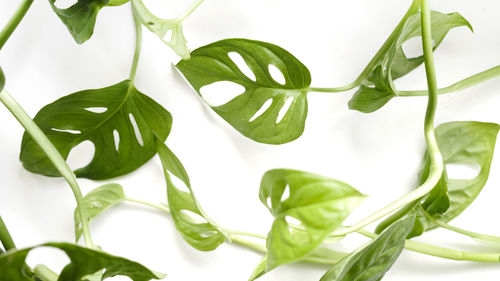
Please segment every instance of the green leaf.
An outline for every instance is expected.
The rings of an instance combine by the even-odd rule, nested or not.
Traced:
[[[2,69],[0,67],[0,91],[2,91],[5,85],[5,77]]]
[[[266,172],[262,178],[260,190],[260,200],[268,207],[275,219],[267,239],[268,256],[267,261],[267,271],[280,265],[299,260],[309,254],[325,239],[327,235],[338,227],[355,207],[361,202],[364,196],[356,190],[345,183],[315,174],[294,170],[279,169]],[[300,224],[295,224],[291,220],[295,220]],[[289,197],[285,198],[288,191]]]
[[[106,88],[80,91],[62,98],[46,106],[39,111],[34,120],[66,160],[72,148],[85,141],[91,141],[95,147],[95,154],[91,162],[86,166],[75,171],[76,176],[94,179],[106,179],[126,174],[138,168],[148,161],[156,152],[155,137],[165,140],[170,131],[172,119],[170,113],[153,100],[137,90],[128,79],[122,82]],[[20,159],[27,170],[36,173],[49,176],[59,176],[60,174],[29,134],[25,132],[22,142]],[[117,150],[115,143],[118,139],[115,134],[119,135],[119,145]],[[136,122],[139,132],[136,132],[132,122]],[[135,134],[141,134],[139,140]],[[102,109],[97,113],[95,109]]]
[[[179,61],[177,67],[201,97],[201,87],[217,82],[227,81],[239,84],[245,88],[244,92],[221,106],[212,106],[213,110],[243,135],[259,142],[271,144],[280,144],[289,142],[296,139],[303,133],[307,112],[306,88],[310,85],[311,77],[307,68],[289,52],[275,45],[263,42],[244,39],[225,39],[197,49],[191,53],[191,59]],[[255,81],[246,76],[229,56],[232,52],[239,53],[255,76]],[[281,84],[274,80],[269,70],[269,66],[273,66],[280,70],[286,82]],[[291,99],[290,105],[282,119],[278,121],[280,112]],[[267,110],[258,116],[254,116],[263,107],[266,102],[272,102]]]
[[[380,232],[394,220],[416,210],[417,215],[415,226],[409,237],[417,236],[428,230],[435,229],[436,225],[426,217],[431,216],[435,220],[446,223],[459,215],[472,203],[479,194],[486,183],[488,178],[498,132],[500,128],[499,124],[467,121],[461,121],[442,124],[436,128],[436,138],[445,164],[458,164],[476,166],[480,168],[479,173],[472,179],[455,179],[447,177],[446,166],[442,179],[429,195],[419,202],[411,203],[396,215],[383,222],[377,227],[376,232]],[[420,182],[424,181],[429,172],[430,162],[427,155],[420,177]]]
[[[64,251],[70,260],[70,264],[66,265],[60,274],[58,281],[77,281],[88,275],[90,275],[105,269],[102,280],[111,277],[120,275],[129,277],[134,281],[146,281],[154,279],[161,279],[166,276],[156,273],[137,263],[120,257],[113,256],[102,251],[85,248],[77,245],[66,243],[47,243],[33,247],[20,250],[14,250],[0,256],[0,281],[32,281],[32,279],[23,276],[22,273],[26,258],[29,252],[35,248],[46,247],[56,248]]]
[[[210,251],[215,249],[226,240],[228,236],[221,227],[220,227],[207,216],[196,199],[192,190],[188,176],[182,164],[172,151],[158,139],[157,144],[158,154],[162,163],[167,185],[167,192],[169,208],[176,227],[186,242],[195,248],[202,251]],[[182,191],[172,182],[172,176],[181,180],[190,192]]]
[[[83,199],[83,204],[82,206],[83,210],[87,215],[89,221],[93,219],[106,210],[110,208],[125,199],[125,195],[122,186],[114,183],[110,183],[101,186],[93,190],[86,195]],[[78,210],[77,208],[74,212],[75,229],[75,233],[76,241],[78,241],[82,233],[81,222]]]
[[[119,6],[124,4],[130,1],[131,0],[109,0],[108,4],[106,5],[109,6]]]
[[[385,274],[392,266],[404,248],[407,235],[409,234],[413,227],[415,216],[410,216],[402,220],[396,222],[370,243],[346,258],[328,270],[319,281],[376,281],[381,280]]]
[[[81,44],[88,40],[92,36],[97,16],[101,8],[105,6],[113,6],[125,3],[123,0],[119,0],[111,1],[112,3],[108,0],[78,0],[75,4],[68,8],[64,9],[57,8],[55,4],[58,0],[48,0],[54,11],[65,25],[77,43]]]
[[[183,33],[183,29],[182,25],[183,19],[179,18],[173,19],[163,19],[156,16],[147,9],[141,0],[132,0],[132,3],[134,11],[137,16],[138,20],[152,32],[156,35],[179,56],[184,59],[190,59],[190,51]],[[172,34],[167,37],[165,36],[169,33]]]
[[[412,71],[424,62],[424,55],[414,58],[408,58],[405,54],[402,47],[404,43],[410,39],[421,35],[420,14],[418,6],[414,4],[410,10],[411,16],[403,19],[404,23],[403,27],[390,42],[390,47],[386,48],[386,53],[382,56],[379,62],[375,64],[370,74],[353,96],[349,102],[349,108],[367,113],[374,112],[383,106],[392,98],[398,95],[398,92],[394,85],[394,81]],[[438,47],[451,29],[458,27],[465,26],[472,30],[470,23],[458,13],[444,14],[433,10],[431,15],[432,29],[432,37],[435,43],[434,50]]]

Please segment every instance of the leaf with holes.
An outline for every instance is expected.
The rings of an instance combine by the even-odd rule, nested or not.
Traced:
[[[0,280],[5,281],[28,281],[33,279],[26,277],[22,274],[26,258],[30,251],[36,248],[47,247],[60,249],[69,257],[70,263],[63,268],[57,281],[71,281],[80,280],[84,277],[95,273],[104,269],[102,280],[115,276],[126,276],[135,281],[146,281],[154,279],[162,279],[166,276],[162,274],[156,273],[150,270],[138,263],[97,250],[82,247],[77,245],[66,243],[47,243],[40,245],[20,250],[14,250],[0,256]]]
[[[349,108],[367,113],[375,111],[385,105],[389,100],[398,95],[393,81],[412,71],[424,62],[424,55],[413,58],[408,58],[403,50],[403,44],[409,40],[421,35],[420,14],[416,0],[410,9],[409,14],[412,14],[403,19],[403,26],[392,40],[385,53],[371,71],[367,78],[353,96],[349,102]],[[440,45],[449,31],[454,28],[465,26],[472,30],[470,23],[458,13],[444,14],[433,10],[431,15],[432,29],[432,37],[435,43],[434,50]]]
[[[430,229],[434,229],[436,225],[427,218],[428,214],[434,220],[446,223],[459,215],[472,203],[479,194],[486,183],[488,178],[498,132],[500,128],[499,124],[467,121],[444,123],[436,128],[436,138],[445,164],[473,165],[479,167],[481,171],[472,179],[456,179],[448,177],[445,169],[443,177],[434,190],[420,202],[415,202],[409,205],[396,215],[383,222],[377,228],[375,232],[379,233],[393,221],[411,212],[416,211],[417,215],[415,226],[409,237],[417,236]],[[420,177],[420,182],[424,181],[429,172],[430,162],[427,156]],[[445,189],[447,194],[442,194]]]
[[[83,210],[87,215],[89,221],[93,219],[106,210],[124,200],[125,196],[122,186],[114,183],[110,183],[101,186],[95,189],[90,192],[83,198],[83,202],[82,206]],[[78,210],[76,209],[74,212],[75,230],[75,236],[77,242],[82,234],[81,222]]]
[[[260,199],[267,207],[275,218],[267,239],[268,256],[267,261],[267,271],[280,265],[298,260],[308,255],[324,240],[327,235],[338,227],[349,214],[362,200],[364,196],[352,187],[345,183],[315,174],[293,170],[278,169],[266,172],[261,180]],[[289,197],[285,197],[288,191]]]
[[[263,42],[244,39],[228,39],[213,43],[197,49],[191,53],[191,59],[180,61],[177,67],[197,92],[202,96],[202,87],[218,82],[227,81],[241,85],[245,88],[244,92],[221,106],[212,106],[212,109],[242,134],[258,142],[273,144],[280,144],[289,142],[296,139],[303,133],[307,112],[307,89],[312,79],[307,68],[289,52],[275,45]],[[229,56],[234,53],[239,54],[255,77],[248,77]],[[281,78],[272,77],[272,71],[277,68],[281,73]],[[279,83],[279,79],[284,79],[284,83]]]
[[[162,163],[163,168],[167,184],[167,191],[168,203],[176,228],[180,233],[185,241],[195,248],[202,251],[210,251],[215,249],[229,237],[221,227],[220,227],[207,216],[196,199],[192,191],[188,175],[180,161],[167,146],[158,139],[157,144],[158,154]],[[179,178],[189,191],[187,192],[181,190],[172,182],[172,177]]]
[[[132,4],[139,21],[151,31],[155,34],[178,55],[183,59],[190,59],[190,51],[183,33],[182,26],[183,19],[179,18],[173,19],[163,19],[156,16],[147,9],[142,1],[143,0],[132,0]]]
[[[402,220],[398,221],[392,225],[379,236],[366,246],[346,258],[328,270],[319,281],[376,281],[381,280],[397,259],[404,248],[406,238],[413,227],[415,216],[410,216]]]
[[[76,170],[75,174],[79,177],[94,179],[106,179],[126,174],[138,168],[148,161],[156,152],[155,137],[165,140],[170,131],[172,119],[170,113],[153,100],[137,90],[128,79],[122,82],[106,88],[80,91],[64,97],[46,106],[39,111],[34,120],[66,160],[72,148],[85,141],[91,141],[95,147],[95,154],[90,163],[84,167]],[[58,172],[45,154],[27,132],[23,137],[20,157],[25,168],[32,172],[49,176],[59,176]]]

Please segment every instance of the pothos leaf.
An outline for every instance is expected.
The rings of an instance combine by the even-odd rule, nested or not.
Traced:
[[[92,142],[95,147],[95,154],[90,163],[86,166],[75,171],[76,176],[94,179],[106,179],[126,174],[140,167],[156,153],[155,137],[165,140],[170,131],[172,119],[170,113],[152,99],[138,91],[128,79],[122,82],[106,88],[80,91],[62,98],[46,106],[39,111],[33,119],[52,142],[64,158],[68,157],[70,151],[79,144],[87,140]],[[25,132],[22,142],[20,159],[27,170],[36,173],[49,176],[60,176],[58,172],[42,150],[29,134]]]
[[[156,16],[147,9],[142,1],[143,0],[132,0],[133,9],[141,24],[145,25],[149,30],[155,34],[178,55],[183,59],[190,59],[190,51],[187,45],[187,43],[182,30],[183,29],[182,25],[183,19],[179,18],[173,19],[163,19]]]
[[[403,44],[410,39],[421,35],[420,14],[418,7],[419,0],[415,0],[409,12],[412,15],[403,19],[404,23],[403,27],[390,43],[385,54],[374,67],[371,73],[353,96],[349,102],[349,108],[367,113],[375,111],[382,107],[392,98],[398,95],[393,80],[401,77],[412,71],[424,62],[424,55],[413,58],[408,58],[403,50]],[[434,50],[438,47],[451,29],[458,27],[465,26],[472,30],[470,23],[458,13],[444,14],[436,11],[432,11],[431,16],[432,32],[432,36],[434,43]]]
[[[110,183],[101,186],[93,190],[87,194],[83,199],[83,203],[81,207],[86,214],[89,220],[93,219],[106,210],[110,208],[120,202],[124,200],[125,196],[122,186],[114,183]],[[74,212],[75,230],[75,236],[77,242],[82,234],[81,221],[78,210],[77,208]]]
[[[480,168],[479,173],[472,179],[456,179],[448,177],[445,169],[442,179],[430,194],[421,201],[412,203],[396,215],[402,217],[408,213],[416,211],[417,216],[415,226],[409,237],[417,236],[437,226],[427,216],[435,220],[446,223],[459,215],[472,203],[479,194],[486,183],[488,178],[497,135],[500,128],[499,124],[467,121],[461,121],[442,124],[436,128],[436,138],[445,164],[451,164],[472,165]],[[430,162],[427,156],[420,177],[421,182],[427,177],[430,167]],[[376,231],[381,232],[391,221],[381,222]],[[393,217],[389,220],[398,219]]]
[[[266,271],[268,271],[282,264],[299,260],[313,251],[324,239],[328,234],[341,225],[342,222],[349,214],[362,200],[364,196],[352,187],[345,183],[315,174],[294,170],[278,169],[266,172],[262,178],[260,190],[260,199],[268,208],[275,218],[267,239],[267,246],[268,250]],[[285,199],[286,195],[289,190],[289,197]],[[293,220],[297,221],[296,225]]]
[[[311,77],[307,68],[289,52],[273,44],[245,39],[226,39],[198,48],[191,53],[191,59],[179,61],[177,67],[201,97],[201,88],[216,82],[227,81],[239,84],[245,88],[244,92],[228,102],[219,106],[211,106],[213,110],[223,118],[232,126],[242,134],[258,142],[273,144],[280,144],[292,141],[297,138],[303,133],[307,112],[306,88],[310,85]],[[230,57],[230,53],[239,53],[255,76],[255,80],[249,79]],[[282,84],[274,80],[270,72],[270,67],[276,67],[283,75],[285,82]],[[286,101],[289,105],[282,119],[278,120],[281,110],[285,108]],[[265,103],[270,103],[269,107],[260,115],[256,116],[260,109],[265,109]]]
[[[163,168],[167,184],[167,191],[168,203],[173,220],[176,227],[186,242],[195,248],[202,251],[210,251],[215,249],[226,240],[228,236],[221,227],[220,227],[207,216],[196,199],[192,190],[188,176],[181,162],[165,144],[157,139],[157,149]],[[181,180],[187,188],[189,192],[179,190],[172,181],[172,176]]]
[[[1,68],[0,69],[0,91],[2,91],[5,85],[5,77],[3,72]]]
[[[398,221],[392,225],[379,236],[370,243],[334,266],[327,271],[320,281],[377,281],[382,279],[385,274],[395,262],[404,248],[406,238],[413,226],[415,216],[410,216],[402,220]]]
[[[135,262],[100,251],[82,247],[77,245],[66,243],[46,243],[37,246],[20,250],[12,250],[0,256],[0,281],[31,281],[32,279],[23,276],[22,273],[26,258],[29,252],[35,248],[46,247],[56,248],[64,251],[70,260],[69,264],[65,266],[59,276],[58,281],[79,281],[84,277],[95,273],[98,271],[105,270],[101,280],[111,277],[120,275],[129,277],[134,281],[146,281],[154,279],[162,279],[166,276],[162,274],[156,273]]]

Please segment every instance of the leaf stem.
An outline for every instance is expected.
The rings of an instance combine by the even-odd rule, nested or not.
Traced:
[[[444,88],[437,89],[437,94],[446,94],[463,90],[467,89],[473,86],[500,76],[500,65],[493,67],[473,75]],[[417,91],[398,91],[398,96],[406,97],[419,96],[427,96],[429,91],[423,90],[419,90]]]
[[[6,251],[17,248],[16,247],[15,244],[1,216],[0,217],[0,241],[4,247],[4,248]]]
[[[176,18],[177,21],[181,22],[183,21],[193,13],[204,1],[205,0],[197,0],[191,4],[183,13],[183,14]]]
[[[46,266],[42,264],[38,264],[40,265],[36,265],[34,269],[34,272],[37,277],[43,281],[57,281],[59,277],[56,273]]]
[[[0,50],[4,46],[7,41],[19,24],[24,17],[31,6],[33,2],[33,0],[22,0],[22,1],[15,12],[11,17],[4,28],[0,31]]]
[[[82,230],[86,246],[93,249],[95,247],[92,241],[88,223],[89,219],[87,214],[82,207],[83,197],[80,189],[76,180],[76,176],[66,163],[64,159],[59,152],[43,132],[18,103],[4,88],[0,93],[0,100],[8,109],[42,149],[70,186],[72,190],[77,203],[78,213],[81,219],[82,226]]]
[[[125,196],[124,200],[127,201],[151,207],[156,209],[162,212],[164,212],[168,214],[170,214],[170,211],[167,204],[163,204],[161,205],[148,202],[132,198],[126,197]]]
[[[136,37],[135,40],[135,44],[134,55],[131,67],[129,78],[132,82],[132,84],[135,80],[138,64],[140,57],[141,50],[142,44],[142,26],[139,20],[138,19],[134,8],[132,6],[132,11],[135,29],[135,33]]]
[[[467,236],[476,240],[492,243],[496,245],[500,245],[500,237],[486,234],[479,233],[467,230],[453,226],[449,225],[449,224],[434,220],[434,221],[438,226],[463,235]]]
[[[487,262],[493,262],[497,263],[500,262],[500,253],[488,253],[468,252],[451,249],[420,242],[408,240],[406,240],[405,249],[424,254],[428,255],[447,259],[464,261]],[[360,229],[356,231],[362,235],[374,239],[379,236],[363,229]]]

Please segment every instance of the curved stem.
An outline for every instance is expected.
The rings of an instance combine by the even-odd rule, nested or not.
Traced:
[[[357,82],[355,81],[347,85],[333,88],[324,88],[310,87],[306,89],[308,92],[324,92],[331,93],[338,92],[342,92],[350,90],[360,85],[361,82]]]
[[[136,38],[135,39],[135,46],[134,55],[131,67],[129,78],[132,82],[132,84],[135,80],[137,69],[141,51],[142,43],[142,26],[138,19],[135,11],[132,7],[132,12],[134,21]]]
[[[496,236],[469,231],[464,229],[449,225],[449,224],[437,221],[434,221],[438,226],[455,232],[469,237],[478,240],[490,243],[494,243],[496,245],[500,245],[500,237]]]
[[[0,241],[4,247],[4,248],[6,251],[17,248],[16,247],[15,244],[1,216],[0,217]]]
[[[23,0],[15,12],[11,17],[4,28],[0,31],[0,50],[3,47],[11,35],[17,27],[26,14],[33,2],[33,0]]]
[[[197,0],[191,4],[183,13],[183,14],[176,18],[177,21],[181,22],[183,21],[193,13],[204,1],[205,0]]]
[[[373,222],[385,216],[410,203],[423,197],[433,189],[440,179],[443,171],[443,160],[434,133],[434,120],[437,104],[437,86],[434,65],[432,45],[431,20],[428,0],[422,0],[421,16],[422,34],[422,39],[424,50],[424,55],[427,81],[429,90],[428,101],[424,124],[424,133],[431,162],[429,175],[422,185],[416,189],[378,211],[374,213],[352,226],[333,232],[333,236],[341,236],[356,231]]]
[[[84,212],[82,207],[83,197],[80,189],[76,180],[76,176],[66,163],[64,159],[59,152],[37,125],[28,115],[24,110],[4,88],[0,93],[0,100],[8,109],[32,137],[41,148],[70,186],[72,190],[77,203],[77,207],[78,213],[81,219],[82,229],[83,234],[86,246],[90,248],[94,248],[88,224],[89,219],[87,213]]]
[[[447,87],[438,89],[437,92],[439,94],[446,94],[459,91],[464,90],[478,84],[492,79],[500,76],[500,65],[493,67],[488,69],[461,80]],[[398,96],[406,97],[419,96],[427,96],[429,91],[423,90],[418,91],[398,91]]]
[[[164,204],[161,205],[148,202],[132,198],[126,197],[123,200],[146,206],[154,208],[162,212],[164,212],[168,214],[170,214],[170,209],[169,211],[168,205]]]

